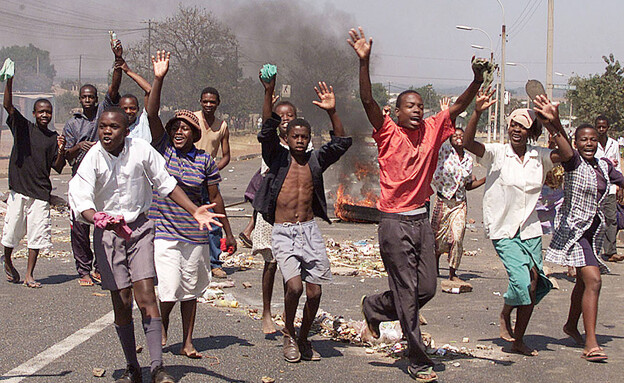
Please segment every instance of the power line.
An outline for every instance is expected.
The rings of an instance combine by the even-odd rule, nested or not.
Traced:
[[[523,20],[522,24],[517,25],[510,33],[514,34],[517,36],[529,23],[536,11],[538,10],[541,3],[541,0],[536,0],[534,4],[535,5],[530,14],[527,11],[527,17]]]
[[[520,24],[521,20],[527,16],[528,12],[526,12],[529,8],[529,12],[538,0],[527,0],[527,2],[523,10],[522,11],[510,26],[509,29],[510,30],[514,29],[516,26]]]

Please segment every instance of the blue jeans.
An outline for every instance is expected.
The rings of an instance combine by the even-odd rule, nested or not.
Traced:
[[[217,226],[213,226],[209,233],[209,245],[211,265],[211,269],[217,268],[221,268],[223,262],[219,258],[221,254],[220,241],[223,236],[223,232],[221,227]],[[208,192],[206,188],[202,188],[202,203],[206,204],[210,204]],[[213,212],[212,208],[210,211]]]

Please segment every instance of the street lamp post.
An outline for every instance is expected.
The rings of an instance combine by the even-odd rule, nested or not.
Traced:
[[[506,35],[505,14],[504,7],[501,0],[497,0],[501,8],[502,12],[501,43],[501,77],[500,96],[501,94],[500,102],[501,112],[499,116],[500,134],[500,142],[504,144],[504,136],[503,131],[505,123],[504,103],[505,87],[505,71],[506,63],[505,65],[506,42]]]
[[[530,80],[530,74],[529,70],[524,64],[512,62],[507,62],[506,65],[511,66],[518,67],[522,67],[526,72],[527,77],[527,81]],[[527,108],[530,108],[530,103],[531,101],[527,94]]]
[[[493,63],[493,42],[489,34],[484,30],[480,28],[462,25],[457,25],[456,28],[460,30],[464,30],[469,31],[476,30],[486,35],[490,43],[490,53],[491,51],[490,59]],[[488,124],[487,122],[488,130],[488,143],[490,142],[491,132],[491,125],[490,121],[491,111],[491,105],[488,109]],[[472,44],[471,47],[478,49],[483,49],[483,47],[479,45]],[[493,128],[496,129],[495,123]]]

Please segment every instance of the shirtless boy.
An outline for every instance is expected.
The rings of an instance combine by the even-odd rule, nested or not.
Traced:
[[[319,87],[315,89],[320,101],[314,101],[315,105],[327,111],[332,124],[331,140],[318,150],[306,151],[310,140],[311,127],[307,121],[298,118],[288,122],[286,134],[288,150],[280,145],[277,128],[282,119],[275,113],[264,123],[258,138],[262,145],[262,156],[269,170],[254,199],[254,207],[273,228],[272,236],[273,252],[285,280],[285,321],[283,354],[286,361],[293,363],[302,360],[320,360],[320,356],[312,347],[307,337],[319,306],[322,291],[321,285],[331,280],[330,264],[325,251],[325,244],[313,217],[317,216],[329,222],[322,173],[342,156],[352,144],[351,138],[344,137],[344,129],[335,109],[335,97],[333,88],[319,82]],[[304,281],[306,282],[306,300],[299,336],[295,333],[294,320]]]

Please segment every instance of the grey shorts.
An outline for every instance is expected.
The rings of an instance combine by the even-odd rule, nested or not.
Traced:
[[[132,230],[131,239],[127,241],[117,235],[114,231],[95,228],[94,233],[94,245],[95,255],[102,278],[102,289],[114,291],[131,287],[133,282],[149,278],[154,278],[156,275],[154,263],[154,223],[145,214],[141,214],[134,222],[127,224]]]
[[[303,281],[308,283],[319,284],[330,282],[332,279],[329,260],[326,253],[325,244],[317,224],[314,220],[301,223],[292,223],[274,224],[272,232],[272,242],[273,254],[277,262],[285,281],[297,276],[301,276]]]

